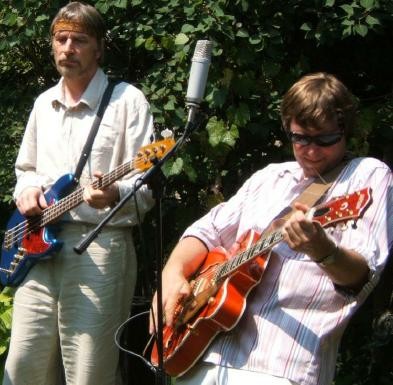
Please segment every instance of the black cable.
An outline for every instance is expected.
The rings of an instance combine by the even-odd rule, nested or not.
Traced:
[[[122,346],[121,339],[122,334],[126,327],[129,323],[134,321],[139,317],[149,314],[149,311],[145,311],[130,317],[119,326],[115,333],[114,338],[115,343],[118,348],[122,351],[130,355],[139,359],[150,369],[155,373],[157,372],[157,368],[148,360],[142,355],[137,353]],[[151,341],[152,338],[154,338],[154,334],[150,339],[147,345],[149,345]]]

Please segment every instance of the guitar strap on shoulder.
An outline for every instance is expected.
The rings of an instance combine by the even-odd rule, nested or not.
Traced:
[[[95,138],[101,121],[106,108],[108,104],[114,88],[120,81],[109,80],[109,82],[102,97],[98,110],[82,152],[82,153],[77,165],[73,180],[76,186],[77,185],[83,169],[89,156]]]
[[[280,216],[280,219],[288,219],[293,211],[294,203],[297,202],[305,204],[310,207],[313,207],[317,202],[321,200],[328,190],[332,185],[340,173],[348,163],[348,159],[344,159],[341,163],[321,177],[320,177],[312,183],[297,197],[293,200],[289,207],[282,212],[283,216]]]

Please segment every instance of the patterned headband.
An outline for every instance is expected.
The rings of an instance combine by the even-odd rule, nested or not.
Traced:
[[[60,31],[69,31],[83,33],[89,34],[83,24],[77,21],[66,20],[64,19],[59,19],[54,25],[53,30],[53,34],[54,34]]]

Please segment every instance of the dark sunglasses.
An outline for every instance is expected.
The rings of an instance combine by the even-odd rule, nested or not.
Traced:
[[[319,146],[324,147],[332,146],[340,141],[344,135],[343,131],[333,133],[311,136],[300,134],[292,132],[287,132],[287,134],[292,143],[297,144],[304,146],[314,143]]]

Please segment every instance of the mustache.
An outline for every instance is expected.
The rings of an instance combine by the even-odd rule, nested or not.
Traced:
[[[66,58],[58,60],[58,64],[62,65],[67,64],[80,64],[79,60],[72,58]]]

